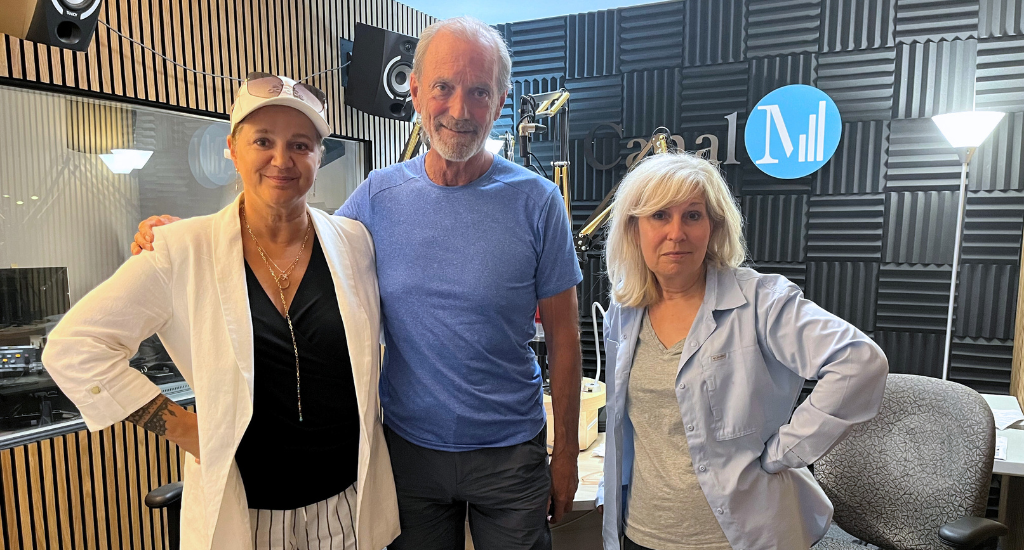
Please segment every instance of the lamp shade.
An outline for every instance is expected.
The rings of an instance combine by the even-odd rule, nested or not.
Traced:
[[[988,111],[969,111],[937,115],[931,118],[953,148],[975,148],[980,146],[1006,114],[1002,112]]]
[[[130,149],[113,149],[110,154],[100,154],[99,157],[114,174],[127,174],[136,169],[142,169],[148,161],[153,152]]]

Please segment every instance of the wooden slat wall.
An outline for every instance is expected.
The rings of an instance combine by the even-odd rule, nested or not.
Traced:
[[[181,64],[198,71],[241,78],[255,70],[301,78],[340,65],[338,38],[352,39],[357,21],[415,36],[435,18],[392,0],[104,0],[95,36],[87,52],[74,52],[0,35],[0,77],[36,82],[185,108],[205,113],[228,113],[238,82],[191,73],[114,34],[102,22]],[[343,105],[344,94],[339,70],[314,77],[310,82],[328,93],[329,119],[337,135],[371,141],[372,168],[380,168],[397,161],[411,124],[368,115]]]
[[[0,452],[0,550],[95,550],[163,550],[166,546],[166,512],[151,510],[144,505],[144,498],[149,491],[162,485],[180,480],[185,453],[164,439],[131,424],[122,422],[96,433],[82,431],[6,450]]]

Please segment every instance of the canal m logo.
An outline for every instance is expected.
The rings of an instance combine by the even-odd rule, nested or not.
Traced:
[[[829,96],[817,88],[804,85],[790,85],[778,89],[763,97],[749,115],[745,130],[745,147],[750,158],[760,170],[773,177],[783,179],[796,179],[815,172],[831,159],[837,148],[842,134],[842,122],[838,108]]]

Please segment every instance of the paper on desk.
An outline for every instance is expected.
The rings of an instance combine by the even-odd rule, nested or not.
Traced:
[[[593,457],[605,457],[605,445],[606,444],[602,443],[596,447],[592,452]]]
[[[996,436],[995,455],[994,459],[999,460],[1006,460],[1006,453],[1008,441],[1008,437]]]
[[[1018,410],[994,410],[993,412],[996,428],[1000,430],[1006,429],[1011,425],[1021,420],[1024,420],[1024,415]]]

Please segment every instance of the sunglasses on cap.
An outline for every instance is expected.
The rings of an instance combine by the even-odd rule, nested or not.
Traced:
[[[270,73],[260,72],[252,72],[245,79],[246,90],[251,95],[262,98],[272,98],[280,96],[287,84],[279,77]],[[296,83],[290,87],[292,96],[309,105],[318,113],[322,113],[326,106],[326,93],[313,86],[301,83]]]

